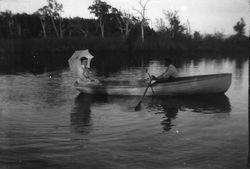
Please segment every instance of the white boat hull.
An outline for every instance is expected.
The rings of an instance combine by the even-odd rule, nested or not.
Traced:
[[[149,88],[146,95],[153,95],[153,92],[157,95],[191,95],[206,94],[225,93],[231,85],[232,74],[226,73],[222,74],[217,74],[197,76],[183,77],[178,78],[177,81],[171,82],[158,83],[158,84],[152,86],[153,90]],[[121,95],[143,95],[147,84],[138,81],[138,85],[136,82],[131,82],[131,84],[124,84],[121,82],[118,84],[112,84],[98,85],[89,85],[75,84],[75,88],[82,93],[93,94]]]

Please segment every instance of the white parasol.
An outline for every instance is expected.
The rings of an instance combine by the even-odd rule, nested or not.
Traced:
[[[79,71],[81,66],[81,61],[79,60],[83,57],[85,57],[89,60],[88,61],[87,67],[90,67],[90,64],[91,60],[94,56],[90,54],[88,50],[78,50],[80,51],[75,51],[74,53],[68,61],[69,63],[70,70],[74,72],[75,74],[79,75]]]

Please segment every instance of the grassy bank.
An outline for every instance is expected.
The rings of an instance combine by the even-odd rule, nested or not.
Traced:
[[[82,38],[58,39],[54,38],[49,38],[47,39],[36,39],[14,40],[1,40],[0,43],[0,50],[1,52],[14,53],[21,53],[26,52],[24,53],[37,52],[69,52],[80,49],[104,50],[125,50],[123,41],[120,39],[116,38],[108,39],[90,38],[86,39]]]
[[[108,38],[103,39],[96,37],[91,37],[89,38],[81,38],[53,39],[27,39],[23,40],[19,39],[17,40],[0,40],[0,53],[17,53],[28,54],[49,52],[51,53],[72,52],[76,50],[84,49],[88,49],[92,51],[99,52],[126,52],[130,53],[143,52],[151,52],[177,54],[185,53],[192,54],[196,54],[201,52],[222,53],[249,53],[249,43],[248,39],[243,39],[239,40],[235,39],[226,39],[224,40],[220,39],[198,40],[191,39],[173,40],[165,38],[159,37],[155,38],[147,38],[143,44],[139,38],[135,39],[124,40],[118,37]]]

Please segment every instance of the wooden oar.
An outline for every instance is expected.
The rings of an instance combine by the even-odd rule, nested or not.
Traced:
[[[141,106],[142,101],[146,94],[148,89],[151,85],[152,78],[151,80],[150,78],[150,82],[149,82],[147,87],[146,90],[145,90],[143,95],[141,99],[137,105],[136,107],[135,105],[135,111],[138,111],[140,108],[140,104]]]
[[[146,72],[151,80],[152,80],[152,77],[148,72],[146,68]],[[154,96],[155,96],[155,95],[152,85],[150,85],[150,87]]]

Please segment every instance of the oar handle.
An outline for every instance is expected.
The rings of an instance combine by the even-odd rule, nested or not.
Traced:
[[[151,83],[153,79],[152,80],[152,76],[148,73],[148,69],[146,69],[146,73],[147,73],[150,79],[150,87],[154,96],[155,96],[154,89],[153,91],[152,83]]]
[[[148,72],[148,69],[145,70],[145,71],[148,75],[151,80],[151,76]]]

